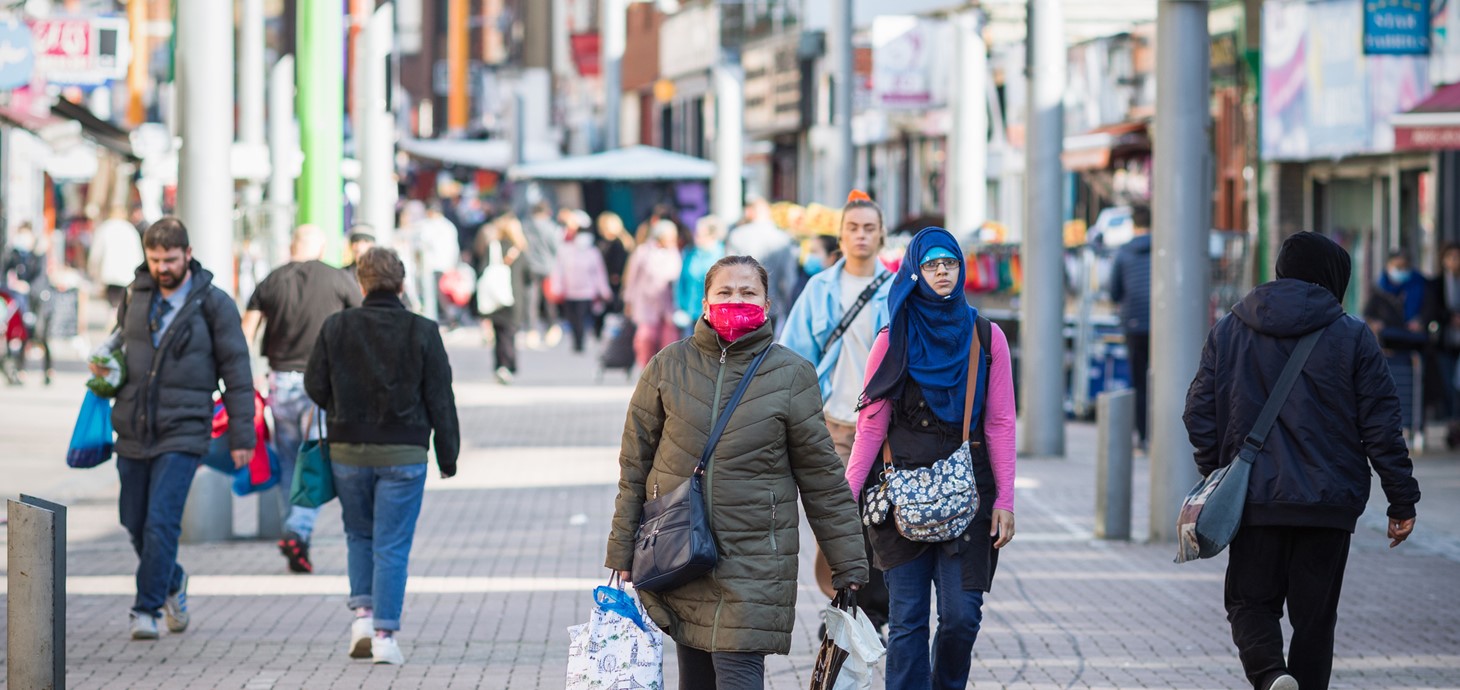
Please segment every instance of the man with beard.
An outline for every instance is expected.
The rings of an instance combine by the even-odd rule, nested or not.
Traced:
[[[165,613],[168,630],[179,634],[188,628],[187,575],[176,561],[182,516],[192,478],[208,448],[212,429],[213,397],[221,378],[226,388],[222,398],[229,417],[228,440],[235,467],[242,468],[253,455],[255,443],[253,387],[247,345],[241,329],[240,316],[229,294],[211,284],[213,275],[192,258],[187,231],[180,220],[168,216],[151,225],[142,236],[146,266],[140,267],[118,311],[119,341],[125,349],[126,379],[118,392],[112,418],[117,437],[115,446],[120,483],[120,518],[140,559],[136,575],[137,592],[131,612],[130,635],[135,641],[158,638],[158,616]],[[101,377],[107,370],[92,364],[92,372]]]

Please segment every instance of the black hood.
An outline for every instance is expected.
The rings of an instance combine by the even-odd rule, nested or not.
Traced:
[[[1343,307],[1329,290],[1317,284],[1295,279],[1280,279],[1258,286],[1245,296],[1232,310],[1233,315],[1257,332],[1273,337],[1284,338],[1298,337],[1327,326],[1345,315]]]
[[[1340,300],[1344,299],[1351,277],[1351,259],[1347,251],[1332,240],[1320,234],[1311,232],[1301,232],[1288,237],[1282,244],[1275,266],[1276,278],[1296,279],[1322,286]]]

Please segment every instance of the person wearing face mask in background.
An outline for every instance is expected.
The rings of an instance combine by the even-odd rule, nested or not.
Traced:
[[[1392,252],[1382,273],[1364,308],[1364,318],[1377,336],[1385,349],[1420,349],[1426,341],[1422,319],[1426,312],[1427,287],[1425,277],[1412,269],[1408,255],[1402,252]]]
[[[813,365],[789,349],[775,345],[771,326],[767,322],[769,280],[766,271],[750,256],[728,256],[709,269],[704,297],[705,316],[696,322],[693,337],[671,344],[647,363],[633,396],[622,436],[619,489],[605,564],[629,582],[641,513],[646,502],[676,489],[695,472],[705,440],[755,356],[766,353],[739,406],[733,410],[704,475],[706,508],[719,550],[719,561],[710,573],[669,592],[638,592],[650,616],[677,644],[681,688],[736,690],[763,689],[766,654],[789,654],[797,594],[798,494],[816,539],[829,559],[837,588],[856,588],[868,579],[856,508],[840,473],[841,463],[820,416],[821,398]]]
[[[636,324],[634,347],[639,366],[645,366],[657,352],[680,337],[679,330],[672,319],[675,311],[675,285],[682,271],[682,260],[678,245],[678,228],[671,221],[661,220],[654,225],[650,241],[639,246],[631,257],[625,273],[624,287],[625,316]]]
[[[696,223],[694,244],[685,251],[682,272],[676,288],[676,302],[675,325],[681,329],[686,338],[693,334],[695,321],[703,316],[703,295],[706,277],[711,266],[725,255],[725,247],[722,240],[723,228],[722,222],[712,216],[704,216]]]

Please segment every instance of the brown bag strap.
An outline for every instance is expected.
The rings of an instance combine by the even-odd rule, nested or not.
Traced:
[[[972,420],[972,413],[979,376],[979,363],[981,359],[981,344],[976,327],[973,333],[968,362],[969,368],[966,379],[967,383],[965,397],[962,436],[962,440],[966,443],[970,441],[970,427]],[[887,470],[893,470],[893,458],[889,442],[885,440],[882,449],[884,465]]]
[[[979,362],[981,358],[981,345],[976,326],[972,335],[968,364],[969,368],[967,376],[962,433],[962,439],[966,444],[970,439],[970,428],[979,374]]]

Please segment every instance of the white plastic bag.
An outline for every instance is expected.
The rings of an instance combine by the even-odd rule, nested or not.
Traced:
[[[855,599],[838,596],[820,613],[827,629],[823,647],[834,646],[839,654],[825,653],[818,655],[817,673],[813,675],[812,688],[818,688],[817,683],[820,679],[827,690],[872,690],[875,666],[885,653],[885,649],[875,627],[861,610],[855,606]]]
[[[663,634],[650,618],[633,591],[624,589],[622,584],[611,581],[610,585],[596,588],[594,594],[595,604],[588,623],[568,627],[571,642],[567,667],[567,690],[606,690],[623,687],[644,688],[648,690],[663,690]]]

